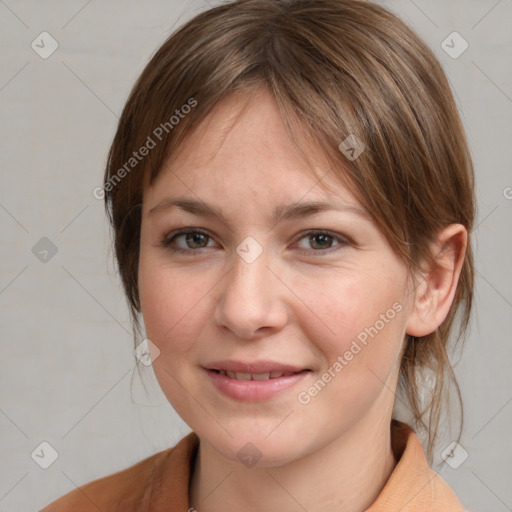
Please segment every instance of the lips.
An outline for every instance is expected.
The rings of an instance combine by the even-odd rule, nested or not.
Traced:
[[[259,401],[269,399],[296,385],[311,370],[303,367],[270,361],[255,361],[249,362],[229,360],[213,362],[203,366],[215,387],[225,395],[238,401]]]
[[[284,374],[292,374],[310,370],[304,367],[271,361],[252,361],[248,362],[232,360],[224,360],[222,361],[217,361],[204,365],[204,369],[225,372],[254,375],[275,374],[274,377],[279,373]]]
[[[289,376],[299,372],[272,371],[270,372],[254,373],[236,372],[224,370],[212,370],[233,379],[240,380],[263,380],[279,378],[285,376]]]

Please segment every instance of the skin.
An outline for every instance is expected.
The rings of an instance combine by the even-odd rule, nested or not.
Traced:
[[[169,402],[200,438],[200,447],[191,479],[190,504],[200,512],[247,510],[364,511],[376,499],[396,465],[391,446],[390,429],[401,354],[407,334],[422,336],[434,331],[445,318],[452,303],[468,237],[463,225],[453,224],[444,229],[432,244],[439,263],[414,284],[406,269],[371,219],[345,211],[325,211],[303,218],[272,222],[271,213],[276,205],[316,200],[329,201],[334,197],[352,206],[360,206],[353,196],[329,174],[321,183],[306,171],[307,165],[290,142],[273,98],[261,90],[232,127],[242,103],[234,96],[221,103],[169,158],[153,186],[146,185],[143,198],[139,271],[139,290],[146,335],[161,351],[152,364],[158,381]],[[297,385],[264,402],[243,403],[224,396],[212,384],[202,365],[217,359],[272,360],[312,369]],[[402,308],[307,405],[296,399],[326,372],[366,327],[372,326],[397,302]],[[149,213],[151,209],[169,197],[199,199],[218,208],[226,220],[186,212],[174,207]],[[264,251],[252,264],[240,257],[235,249],[247,236],[251,235]],[[183,227],[200,228],[208,235],[187,241],[184,234],[166,248],[160,242],[173,231]],[[262,457],[254,467],[246,467],[236,454],[249,441],[255,446]],[[302,233],[310,229],[327,230],[334,238],[310,238]],[[330,165],[311,149],[317,171],[324,175]],[[171,247],[189,250],[184,255],[172,251]]]

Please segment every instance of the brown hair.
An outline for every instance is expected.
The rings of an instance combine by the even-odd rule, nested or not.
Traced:
[[[451,223],[461,223],[471,233],[475,212],[473,168],[464,130],[447,80],[431,49],[401,20],[380,6],[362,0],[238,0],[203,11],[170,36],[156,52],[135,83],[125,106],[109,153],[104,179],[105,205],[113,230],[116,259],[131,312],[135,338],[140,331],[140,307],[137,281],[142,197],[145,178],[151,185],[161,169],[164,161],[190,131],[230,94],[236,93],[248,99],[263,86],[274,96],[292,141],[300,151],[314,143],[333,164],[329,171],[345,183],[374,219],[392,247],[413,273],[433,261],[428,246],[440,229]],[[446,349],[457,311],[461,312],[456,342],[465,336],[471,312],[474,272],[470,238],[456,293],[449,315],[436,331],[420,339],[408,337],[401,363],[399,388],[408,400],[415,424],[428,433],[427,455],[430,461],[438,427],[447,376],[454,383],[461,408],[459,439],[462,428],[462,399]],[[418,376],[426,367],[437,375],[429,404],[422,406]],[[341,143],[354,134],[366,147],[358,158],[339,149]],[[307,134],[308,146],[298,142],[302,130]]]

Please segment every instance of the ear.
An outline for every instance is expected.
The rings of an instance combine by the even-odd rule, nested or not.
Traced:
[[[416,277],[420,280],[414,291],[414,305],[407,322],[406,333],[416,337],[422,337],[434,332],[445,319],[448,313],[454,298],[467,247],[468,232],[462,224],[450,224],[441,231],[431,245],[431,250],[435,260],[434,265],[426,272]]]

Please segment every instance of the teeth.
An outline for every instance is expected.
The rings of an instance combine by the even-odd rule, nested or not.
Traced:
[[[252,380],[265,380],[269,379],[270,375],[269,373],[263,373],[259,374],[252,374],[251,377]]]
[[[219,373],[233,379],[240,380],[266,380],[285,376],[289,376],[295,374],[295,372],[290,372],[274,371],[270,372],[253,374],[249,373],[238,372],[219,370]]]

